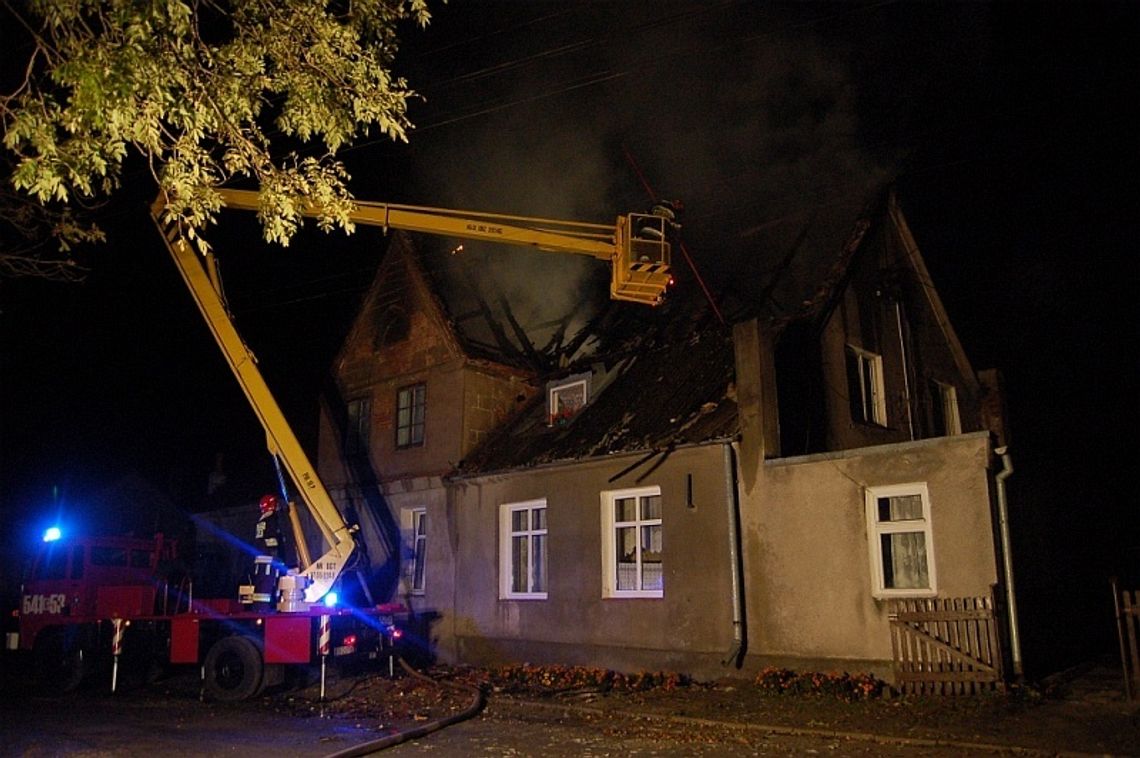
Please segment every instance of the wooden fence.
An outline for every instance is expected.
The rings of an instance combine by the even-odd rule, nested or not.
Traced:
[[[1116,617],[1123,671],[1126,697],[1130,700],[1138,698],[1137,686],[1140,681],[1140,621],[1140,591],[1119,590],[1115,580],[1112,583],[1116,608]]]
[[[896,687],[905,694],[972,694],[985,691],[1004,691],[1005,683],[1002,648],[993,594],[984,597],[907,599],[890,601],[889,613]]]

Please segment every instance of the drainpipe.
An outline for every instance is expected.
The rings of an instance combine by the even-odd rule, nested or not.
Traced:
[[[1007,446],[1004,445],[994,449],[994,453],[1002,458],[1003,468],[995,476],[998,504],[1000,536],[1002,547],[1004,576],[1006,588],[1006,598],[1010,635],[1011,654],[1015,676],[1021,678],[1023,671],[1014,581],[1008,510],[1005,482],[1014,470]]]
[[[740,552],[740,536],[739,532],[740,512],[735,463],[735,453],[732,443],[724,443],[724,459],[725,500],[727,510],[730,568],[732,585],[733,623],[733,645],[721,665],[734,665],[739,669],[747,649],[746,634],[744,619],[743,588],[744,584],[743,567]]]

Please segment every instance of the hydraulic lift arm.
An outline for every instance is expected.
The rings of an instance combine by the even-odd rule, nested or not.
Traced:
[[[165,228],[160,220],[162,203],[158,200],[152,207],[152,213],[176,266],[266,433],[268,449],[285,468],[330,548],[325,554],[301,567],[304,600],[308,603],[316,602],[327,593],[344,569],[356,548],[353,533],[357,527],[346,524],[292,430],[257,366],[255,357],[240,337],[224,303],[212,255],[200,260],[189,242],[175,227]],[[298,547],[305,543],[298,538]],[[303,561],[307,551],[301,553]]]
[[[461,238],[527,246],[544,251],[577,254],[611,262],[611,296],[615,299],[654,305],[659,304],[672,280],[669,268],[670,245],[666,240],[669,221],[658,215],[633,213],[619,217],[613,226],[382,203],[358,202],[350,217],[354,223]],[[288,473],[331,549],[314,561],[302,560],[298,590],[303,589],[305,603],[315,603],[330,590],[356,550],[354,533],[359,526],[347,524],[326,490],[260,373],[254,356],[242,340],[226,308],[212,254],[199,257],[177,226],[161,221],[165,200],[160,194],[150,211],[179,271],[267,435],[267,445]],[[224,189],[218,190],[227,208],[258,211],[258,192]]]
[[[655,214],[633,213],[618,217],[613,225],[547,219],[428,207],[356,201],[356,207],[349,217],[354,223],[452,237],[532,247],[542,251],[582,255],[611,262],[611,295],[613,299],[656,305],[660,303],[672,281],[670,270],[670,245],[666,240],[669,220]],[[245,190],[219,189],[219,193],[227,208],[260,211],[259,193]],[[314,211],[306,211],[305,215],[316,216]]]

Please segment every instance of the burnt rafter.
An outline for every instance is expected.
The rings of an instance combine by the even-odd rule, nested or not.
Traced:
[[[541,355],[529,338],[525,330],[518,322],[514,315],[509,302],[503,295],[499,294],[497,301],[499,306],[521,347],[524,356],[540,371],[548,370],[551,366],[551,361],[548,356]]]
[[[492,310],[482,293],[481,288],[489,285],[478,280],[472,268],[464,257],[457,257],[459,264],[459,268],[468,284],[471,296],[475,298],[479,311],[492,334],[499,349],[505,355],[516,361],[529,362],[529,358],[508,336],[501,323],[496,319]]]

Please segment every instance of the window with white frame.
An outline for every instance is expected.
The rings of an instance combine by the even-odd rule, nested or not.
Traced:
[[[425,589],[427,524],[426,508],[413,508],[404,510],[405,527],[408,531],[409,553],[410,561],[407,572],[408,578],[408,586],[412,594],[423,594]]]
[[[663,520],[661,491],[659,487],[601,492],[603,561],[603,597],[635,597],[658,598],[663,597]]]
[[[931,525],[931,513],[928,489],[924,483],[870,487],[866,491],[866,510],[874,596],[879,597],[912,596],[933,596],[937,589]]]
[[[426,403],[426,385],[422,383],[401,388],[397,394],[396,431],[396,448],[404,448],[422,446],[424,441],[424,427]]]
[[[589,399],[589,373],[568,377],[557,382],[548,383],[547,391],[549,424],[553,427],[567,423],[585,406]]]
[[[545,499],[516,503],[500,505],[500,597],[515,599],[545,599],[547,594],[547,504]]]
[[[848,344],[846,352],[846,363],[849,394],[852,416],[855,421],[885,426],[887,422],[884,382],[881,356]]]
[[[933,431],[936,436],[949,436],[961,434],[961,426],[956,388],[952,385],[940,382],[936,380],[930,380],[933,423]]]

